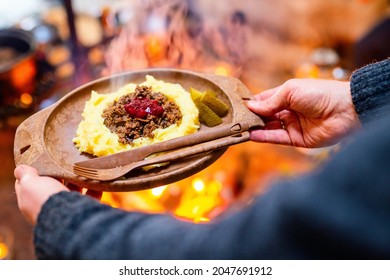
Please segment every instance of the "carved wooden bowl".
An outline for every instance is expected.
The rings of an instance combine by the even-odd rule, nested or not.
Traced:
[[[253,97],[248,89],[238,80],[234,78],[173,69],[148,69],[146,70],[130,72],[95,80],[74,90],[66,95],[53,105],[33,115],[24,121],[18,128],[15,135],[14,148],[14,157],[16,165],[25,164],[35,167],[41,175],[46,175],[63,179],[68,182],[93,190],[113,192],[142,190],[175,182],[190,176],[204,169],[221,157],[227,148],[214,151],[207,154],[201,154],[172,162],[164,167],[154,168],[148,171],[141,170],[123,179],[108,182],[104,182],[83,178],[73,173],[72,168],[73,163],[92,158],[93,156],[80,153],[72,141],[76,134],[77,127],[82,119],[81,114],[92,90],[102,93],[110,93],[127,83],[140,83],[145,81],[145,75],[151,75],[158,79],[171,83],[178,83],[189,92],[190,86],[202,91],[210,89],[217,93],[218,97],[229,105],[229,112],[223,119],[223,125],[245,118],[249,111],[242,101]],[[201,125],[200,130],[205,131],[212,128]]]

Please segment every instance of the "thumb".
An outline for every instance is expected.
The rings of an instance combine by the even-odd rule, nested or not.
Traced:
[[[34,168],[30,166],[21,164],[17,166],[14,171],[14,175],[17,180],[21,180],[24,177],[29,175],[36,176],[38,175],[38,171]]]
[[[257,98],[253,100],[249,100],[247,103],[247,106],[249,109],[257,114],[265,116],[271,116],[289,107],[289,103],[288,98],[289,93],[283,86],[265,91],[259,94]]]

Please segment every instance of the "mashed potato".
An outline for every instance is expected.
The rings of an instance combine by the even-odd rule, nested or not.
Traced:
[[[118,141],[118,135],[110,131],[104,124],[104,120],[102,116],[103,111],[111,104],[122,96],[134,91],[137,85],[132,83],[126,85],[120,88],[115,92],[108,94],[102,94],[92,91],[91,98],[86,102],[84,110],[82,114],[83,119],[80,123],[73,141],[80,151],[98,156],[104,156],[159,142],[182,136],[196,132],[199,127],[198,110],[191,98],[191,96],[181,85],[169,83],[156,79],[152,76],[147,75],[145,81],[139,85],[151,87],[153,91],[162,93],[178,105],[182,114],[182,119],[179,125],[175,124],[163,129],[159,128],[154,131],[154,138],[150,138],[144,137],[135,139],[132,144],[123,144]]]

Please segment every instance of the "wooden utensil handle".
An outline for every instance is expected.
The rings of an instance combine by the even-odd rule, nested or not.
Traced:
[[[222,138],[214,140],[204,143],[193,146],[188,147],[173,151],[166,154],[145,160],[141,162],[138,167],[167,162],[187,157],[207,152],[216,150],[244,142],[249,141],[250,137],[250,133],[246,130],[245,132]]]
[[[235,123],[233,124],[229,124],[223,125],[216,127],[209,131],[198,132],[193,134],[188,135],[176,138],[159,143],[148,146],[146,147],[150,148],[150,152],[148,156],[155,153],[172,150],[185,147],[191,146],[212,140],[227,136],[233,135],[241,132],[244,130],[242,125],[239,123]],[[160,148],[156,149],[154,148],[160,146]]]
[[[163,152],[166,152],[187,147],[192,146],[213,140],[232,135],[248,130],[248,123],[235,123],[229,124],[221,125],[212,129],[176,138],[142,147],[132,150],[123,152],[119,154],[116,154],[75,163],[76,165],[95,168],[107,168],[107,166],[122,166],[134,161],[134,162],[143,160],[149,156]]]

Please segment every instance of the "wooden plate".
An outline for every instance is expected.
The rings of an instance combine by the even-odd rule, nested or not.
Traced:
[[[201,90],[211,89],[216,92],[221,99],[229,105],[229,113],[223,119],[224,124],[235,122],[249,112],[242,100],[252,96],[248,89],[238,80],[234,78],[205,74],[182,70],[164,69],[149,69],[140,71],[130,72],[93,81],[70,92],[53,105],[31,116],[20,125],[16,131],[14,145],[14,157],[16,165],[27,164],[37,168],[40,174],[60,178],[88,189],[117,192],[122,191],[133,191],[151,188],[175,182],[199,172],[220,158],[226,149],[217,150],[211,153],[198,155],[171,163],[164,167],[133,173],[128,178],[109,182],[104,182],[89,180],[74,174],[72,170],[73,163],[91,158],[92,156],[81,154],[72,141],[76,134],[77,127],[82,119],[81,114],[92,90],[102,93],[110,93],[127,83],[140,83],[145,81],[145,75],[152,75],[156,78],[170,83],[180,83],[187,91],[191,87]],[[200,130],[205,131],[212,128],[201,125]]]

